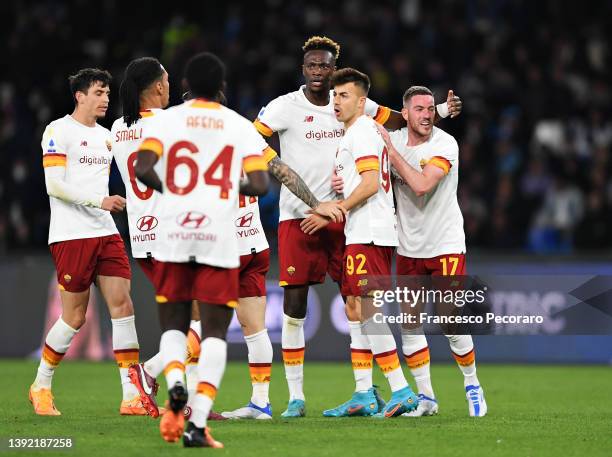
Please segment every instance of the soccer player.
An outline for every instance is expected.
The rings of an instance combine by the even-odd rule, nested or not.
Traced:
[[[399,232],[399,245],[396,265],[397,275],[466,275],[465,255],[466,251],[463,219],[457,199],[457,188],[459,171],[458,146],[455,138],[433,125],[434,111],[434,95],[428,88],[421,86],[412,86],[404,93],[402,114],[407,125],[400,130],[389,133],[379,127],[387,146],[391,164],[397,176],[392,182],[397,201]],[[437,414],[438,406],[431,383],[429,348],[421,327],[414,329],[402,328],[403,351],[407,363],[416,381],[420,400],[418,409],[409,415],[419,416]],[[482,388],[476,374],[474,346],[471,335],[447,335],[452,353],[463,375],[470,416],[483,416],[488,412]]]
[[[345,134],[341,140],[336,157],[336,173],[343,179],[345,200],[341,203],[348,212],[345,228],[346,244],[343,259],[342,294],[347,297],[347,305],[353,315],[358,314],[362,325],[360,337],[366,339],[374,358],[386,377],[392,390],[392,397],[381,412],[384,417],[394,417],[416,409],[419,400],[410,388],[403,374],[397,354],[395,342],[387,323],[372,331],[372,292],[383,285],[374,281],[378,277],[390,277],[393,252],[398,243],[393,195],[387,151],[373,119],[365,115],[365,106],[370,84],[368,76],[352,68],[345,68],[335,72],[332,77],[335,116],[344,124]],[[378,412],[378,403],[370,382],[355,392],[347,404],[348,415],[372,415]],[[328,223],[324,218],[312,215],[301,223],[304,233],[315,233]]]
[[[51,215],[49,234],[50,250],[56,267],[63,313],[47,334],[37,375],[28,393],[35,411],[38,415],[61,415],[54,404],[51,388],[53,373],[68,349],[73,338],[84,324],[91,284],[95,282],[106,301],[112,319],[113,347],[119,368],[123,392],[120,413],[124,415],[147,415],[136,390],[128,376],[128,367],[139,360],[139,346],[135,327],[133,306],[129,295],[131,273],[123,242],[118,232],[110,212],[123,211],[126,201],[119,195],[108,196],[108,179],[112,158],[110,135],[108,130],[97,124],[97,120],[104,117],[108,107],[111,75],[104,70],[86,68],[69,77],[69,82],[75,105],[73,113],[50,123],[43,134],[42,144],[46,186],[50,201]]]
[[[137,182],[134,170],[138,146],[142,140],[142,130],[149,120],[168,105],[169,95],[168,74],[156,58],[144,57],[133,60],[127,67],[120,89],[124,116],[116,120],[111,130],[114,156],[126,187],[128,218],[133,257],[137,260],[146,276],[153,282],[154,266],[155,261],[152,256],[155,242],[159,235],[159,222],[156,207],[160,194]],[[259,215],[257,197],[246,197],[241,195],[239,199],[240,212],[235,223],[241,257],[239,307],[236,312],[243,327],[246,342],[249,349],[249,360],[253,390],[250,404],[229,415],[234,418],[248,418],[271,419],[272,414],[268,396],[272,358],[272,348],[265,326],[265,274],[269,268],[269,250]],[[258,136],[260,149],[264,150],[272,174],[320,214],[331,217],[343,217],[342,208],[332,202],[318,202],[296,173],[284,164],[273,150]],[[159,414],[155,398],[157,387],[155,379],[164,369],[159,353],[144,363],[130,367],[130,377],[138,389],[143,403],[153,418]],[[194,303],[187,341],[186,379],[190,399],[194,398],[197,385],[197,367],[201,341],[198,305]],[[208,420],[225,419],[211,410]],[[191,412],[189,404],[185,409],[187,419]]]
[[[125,185],[128,223],[132,254],[149,280],[153,283],[154,265],[155,261],[152,256],[155,243],[159,235],[159,221],[157,211],[159,194],[137,182],[134,169],[138,147],[142,139],[142,133],[148,121],[169,104],[169,85],[168,74],[156,58],[144,57],[133,60],[127,65],[119,93],[124,115],[115,121],[111,129],[111,137],[113,144],[113,155]],[[163,370],[161,356],[158,354],[143,364],[133,364],[127,373],[139,392],[142,403],[150,416],[158,418],[159,412],[155,398],[158,387],[155,379]]]
[[[158,262],[155,269],[155,285],[162,330],[160,345],[169,397],[168,408],[159,424],[162,437],[168,441],[177,441],[182,434],[185,447],[224,447],[221,443],[213,439],[206,427],[207,419],[225,368],[227,347],[226,334],[238,297],[238,269],[240,262],[237,242],[233,226],[237,213],[239,193],[256,196],[265,194],[268,184],[267,167],[261,151],[257,149],[257,132],[247,120],[218,102],[225,83],[225,65],[211,53],[202,53],[191,58],[185,68],[184,82],[194,99],[165,111],[154,117],[143,133],[144,139],[140,147],[135,168],[136,175],[145,185],[163,193],[160,204],[160,238],[153,256]],[[190,420],[184,433],[183,409],[187,400],[184,376],[186,337],[190,320],[192,299],[197,299],[200,305],[203,340],[198,368],[200,378]],[[161,180],[155,169],[157,159],[161,158]],[[239,177],[244,170],[247,179],[241,182]]]
[[[343,126],[335,117],[330,85],[330,79],[339,56],[340,46],[328,37],[313,36],[305,42],[302,72],[306,83],[296,91],[276,98],[260,111],[254,125],[263,136],[270,137],[275,131],[279,137],[282,157],[286,164],[295,170],[313,192],[316,201],[336,199],[330,180],[334,169],[334,159],[338,145],[344,133]],[[300,417],[305,415],[305,399],[303,391],[303,367],[305,348],[304,329],[309,285],[324,282],[327,273],[335,282],[340,283],[345,240],[342,223],[332,223],[314,235],[305,235],[300,228],[300,224],[308,214],[308,206],[282,187],[280,199],[280,221],[278,233],[280,284],[284,289],[284,312],[282,334],[282,346],[285,371],[289,389],[289,404],[282,417]],[[371,378],[372,355],[368,347],[363,348],[359,318],[346,308],[351,334],[351,350],[355,378]],[[366,98],[365,113],[391,129],[400,128],[406,124],[401,115]],[[443,115],[457,116],[461,109],[461,101],[451,94],[447,102],[437,107]]]

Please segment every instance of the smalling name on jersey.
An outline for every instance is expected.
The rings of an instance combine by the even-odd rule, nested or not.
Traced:
[[[138,129],[121,130],[116,132],[116,137],[115,142],[130,141],[135,140],[142,139],[142,128]]]

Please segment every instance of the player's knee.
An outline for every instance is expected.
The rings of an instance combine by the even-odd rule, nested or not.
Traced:
[[[110,300],[108,304],[111,312],[115,317],[126,317],[134,314],[133,304],[129,295],[130,294],[125,293],[117,296]]]
[[[85,324],[86,320],[85,313],[75,313],[69,316],[62,314],[62,320],[73,329],[78,330]]]
[[[250,335],[259,332],[265,328],[265,320],[263,317],[257,316],[251,314],[246,316],[243,315],[238,317],[242,330],[244,335]]]
[[[349,321],[361,321],[361,315],[359,307],[357,306],[357,302],[354,297],[347,297],[345,304],[345,313]]]
[[[298,301],[285,300],[284,305],[284,312],[286,315],[296,319],[302,319],[306,316],[307,308],[306,303],[296,302]]]

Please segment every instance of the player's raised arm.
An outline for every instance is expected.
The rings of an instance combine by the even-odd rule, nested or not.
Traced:
[[[90,207],[100,208],[109,211],[122,211],[125,207],[125,199],[119,195],[109,196],[85,189],[80,186],[69,183],[65,180],[67,157],[61,134],[58,129],[49,127],[45,131],[42,142],[43,154],[43,164],[45,176],[46,189],[49,196],[57,198],[65,202]]]
[[[366,106],[373,118],[387,129],[393,131],[405,127],[406,122],[400,111],[396,111],[384,106],[378,105],[374,114],[372,106]],[[453,90],[449,90],[446,102],[436,105],[434,124],[445,118],[450,116],[452,118],[459,116],[462,109],[462,102],[459,96],[455,95]]]

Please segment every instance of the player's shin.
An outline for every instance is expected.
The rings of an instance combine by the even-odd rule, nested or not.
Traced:
[[[192,404],[192,414],[190,420],[197,428],[202,428],[206,427],[207,419],[210,412],[218,389],[226,367],[227,349],[227,343],[223,339],[211,337],[203,339],[201,346],[201,351],[200,360],[198,364],[199,382],[197,388],[197,392]]]
[[[249,368],[252,386],[252,393],[251,402],[260,407],[266,407],[269,403],[269,389],[271,377],[271,370],[273,355],[273,348],[266,328],[260,331],[251,335],[245,335],[244,339],[247,345],[248,351]]]
[[[476,386],[480,385],[476,373],[475,353],[473,341],[471,335],[447,335],[451,351],[458,365],[464,376],[464,385],[467,386],[471,385]]]
[[[349,325],[351,341],[350,345],[352,366],[355,380],[355,392],[364,392],[373,387],[372,380],[372,375],[373,357],[368,338],[362,331],[362,324],[358,321],[349,321]]]
[[[406,363],[415,380],[419,394],[422,394],[432,399],[435,398],[431,382],[430,367],[430,355],[426,337],[423,333],[422,327],[415,329],[406,329],[402,328],[402,348]]]
[[[167,330],[162,334],[160,342],[160,351],[164,366],[164,373],[166,380],[168,389],[172,389],[177,383],[183,385],[186,383],[184,377],[186,354],[186,335],[179,330]]]
[[[191,320],[187,338],[186,378],[187,386],[189,397],[191,399],[195,398],[197,387],[199,381],[198,366],[201,350],[201,324],[199,320]]]
[[[55,369],[61,361],[64,355],[67,351],[73,338],[79,331],[70,327],[60,316],[48,333],[42,350],[42,354],[36,378],[33,385],[33,389],[51,389],[52,377]]]
[[[139,345],[135,325],[135,317],[132,315],[124,318],[111,319],[112,325],[112,335],[114,355],[119,369],[123,393],[123,400],[128,400],[132,399],[138,395],[138,390],[130,380],[128,372],[130,366],[139,362]]]
[[[408,384],[401,369],[399,358],[397,352],[395,341],[389,329],[388,334],[367,335],[375,360],[387,379],[391,388],[392,392],[400,390],[408,386]]]
[[[285,373],[289,389],[290,400],[304,400],[303,385],[303,368],[305,347],[304,328],[305,318],[294,318],[284,314],[283,318],[282,337],[282,348]]]

